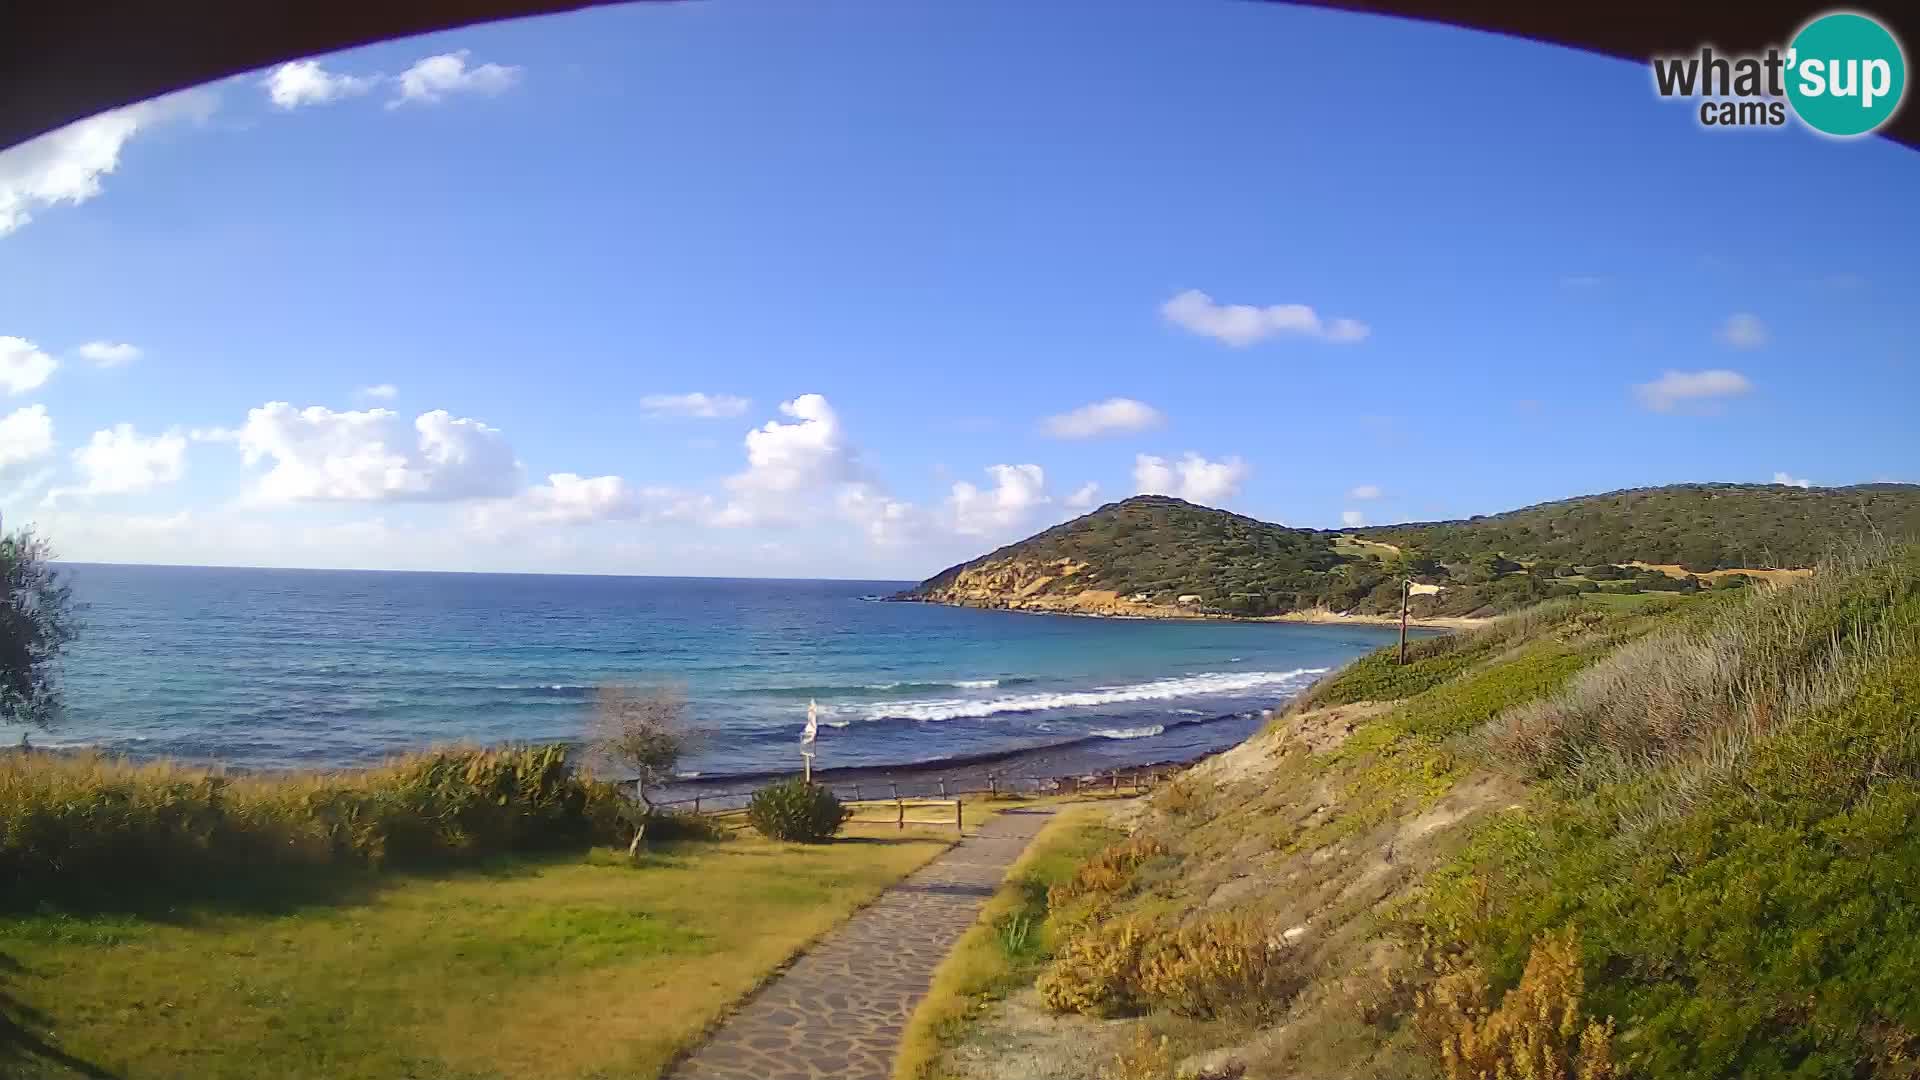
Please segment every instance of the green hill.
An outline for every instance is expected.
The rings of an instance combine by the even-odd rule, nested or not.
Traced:
[[[942,1036],[956,1050],[922,1075],[1013,1075],[1025,1061],[1081,1062],[1074,1076],[1396,1080],[1912,1079],[1920,1070],[1920,546],[1868,542],[1788,586],[1655,601],[1630,610],[1581,598],[1539,605],[1474,630],[1416,641],[1403,667],[1390,647],[1329,676],[1251,740],[1194,768],[1124,815],[1128,837],[1033,894],[1034,946],[1021,946],[1022,980],[961,1011],[972,1026]]]
[[[1746,577],[1714,571],[1795,569],[1812,566],[1833,544],[1876,533],[1891,537],[1920,535],[1920,486],[1887,484],[1805,489],[1774,485],[1692,484],[1595,494],[1467,520],[1372,527],[1342,532],[1291,528],[1162,496],[1138,496],[1115,503],[941,572],[900,597],[972,606],[1099,614],[1272,616],[1316,608],[1361,615],[1397,611],[1402,577],[1444,585],[1444,593],[1415,601],[1416,616],[1488,615],[1546,599],[1589,593],[1687,592],[1746,584]]]

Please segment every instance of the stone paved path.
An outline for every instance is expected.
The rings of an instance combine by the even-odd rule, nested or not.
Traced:
[[[678,1080],[886,1080],[908,1016],[927,991],[932,971],[976,917],[1009,868],[1052,814],[1050,809],[1022,808],[1001,813],[826,936],[747,1003],[704,1044],[667,1075]]]

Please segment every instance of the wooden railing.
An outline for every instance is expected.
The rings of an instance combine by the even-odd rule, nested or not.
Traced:
[[[849,822],[890,823],[903,830],[907,825],[953,826],[957,832],[964,830],[963,795],[996,797],[1028,794],[1145,793],[1178,771],[1178,766],[1067,776],[1027,776],[987,773],[983,787],[979,780],[949,782],[948,778],[911,778],[904,782],[910,787],[932,788],[930,795],[902,794],[900,781],[852,781],[826,785],[853,812]],[[700,815],[731,832],[747,828],[746,811],[753,792],[726,792],[652,802],[655,807]],[[908,811],[935,811],[933,816],[908,818]]]

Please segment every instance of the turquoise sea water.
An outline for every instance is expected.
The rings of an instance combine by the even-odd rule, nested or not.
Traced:
[[[895,592],[909,583],[413,573],[80,565],[64,567],[85,609],[83,634],[67,663],[68,716],[37,745],[93,745],[138,756],[218,761],[245,768],[355,765],[439,742],[570,739],[579,735],[594,686],[607,682],[674,683],[682,687],[705,744],[685,767],[706,777],[791,769],[809,698],[821,705],[820,766],[883,767],[1045,748],[1079,766],[1175,759],[1235,742],[1257,727],[1259,710],[1280,704],[1321,674],[1394,637],[1381,628],[1095,619],[980,611],[862,599]]]

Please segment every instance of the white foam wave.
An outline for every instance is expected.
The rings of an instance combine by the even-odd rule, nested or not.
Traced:
[[[1282,672],[1201,673],[1134,684],[1102,687],[1086,691],[1022,694],[982,700],[947,699],[882,703],[861,707],[864,720],[895,718],[928,721],[986,717],[1002,714],[1104,706],[1116,704],[1241,693],[1288,686],[1325,672],[1326,668],[1305,668]]]
[[[1000,679],[980,679],[976,680],[959,680],[950,684],[956,688],[979,689],[998,687],[1000,683]]]
[[[1157,736],[1163,734],[1165,729],[1163,725],[1151,725],[1137,728],[1123,728],[1097,729],[1090,734],[1098,737],[1115,740],[1125,740]]]

